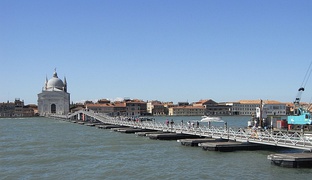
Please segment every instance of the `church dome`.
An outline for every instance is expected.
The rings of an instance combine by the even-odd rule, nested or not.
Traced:
[[[56,90],[56,89],[63,90],[65,86],[62,80],[58,78],[57,74],[58,73],[54,72],[53,76],[47,83],[46,87],[49,91],[49,89]]]
[[[62,80],[58,78],[53,78],[49,80],[47,84],[47,88],[49,89],[50,88],[55,88],[62,89],[64,86],[64,84]]]

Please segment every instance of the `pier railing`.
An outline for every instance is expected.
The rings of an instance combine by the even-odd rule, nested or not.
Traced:
[[[61,118],[66,119],[70,119],[73,117],[81,115],[87,116],[91,121],[99,121],[103,123],[136,128],[155,130],[164,132],[179,133],[202,136],[203,137],[208,137],[220,139],[226,139],[241,142],[245,142],[262,144],[269,145],[292,148],[301,149],[305,150],[312,151],[312,139],[306,136],[302,133],[295,132],[295,133],[276,132],[269,130],[254,131],[251,129],[238,128],[224,127],[218,127],[210,126],[212,127],[202,126],[190,126],[186,124],[170,124],[168,125],[164,123],[155,121],[150,121],[130,120],[124,117],[112,117],[102,113],[97,113],[90,111],[82,110],[66,116],[62,115],[53,115],[53,117]]]

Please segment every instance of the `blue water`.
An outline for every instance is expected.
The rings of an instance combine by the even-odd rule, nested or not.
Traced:
[[[59,120],[43,118],[27,118],[23,119],[0,119],[0,179],[153,179],[247,179],[308,179],[312,174],[312,169],[295,169],[283,168],[271,165],[267,155],[277,152],[269,151],[241,151],[224,153],[220,152],[205,151],[198,147],[185,147],[174,141],[151,140],[145,137],[140,137],[134,134],[127,134],[85,126]],[[246,126],[243,122],[230,122],[233,124],[242,124]],[[159,122],[167,118],[165,117],[158,117]],[[175,117],[177,122],[180,117]],[[192,117],[182,117],[186,119]],[[293,150],[285,150],[291,152]]]

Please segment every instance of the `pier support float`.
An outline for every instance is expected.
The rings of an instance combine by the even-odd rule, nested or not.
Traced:
[[[97,127],[100,129],[106,129],[119,128],[126,128],[127,126],[113,125],[101,125]]]
[[[222,139],[205,138],[199,138],[201,139],[180,139],[176,141],[179,142],[183,145],[186,146],[197,146],[201,143],[211,142],[215,142],[226,141]]]
[[[148,136],[148,134],[161,134],[164,132],[160,131],[149,132],[143,131],[145,132],[135,132],[136,135],[141,136]]]
[[[215,151],[226,152],[230,152],[238,150],[258,150],[271,148],[269,146],[265,145],[250,143],[244,143],[229,141],[227,142],[212,142],[200,143],[199,146],[201,146],[204,150]]]
[[[312,166],[312,153],[289,153],[285,154],[274,154],[268,155],[267,159],[271,160],[271,164],[272,164],[283,167],[294,168],[311,168]]]
[[[112,130],[123,133],[128,133],[129,135],[129,133],[144,132],[153,132],[157,130],[143,129],[137,128],[133,128],[127,127],[129,128],[115,128]]]
[[[150,139],[167,140],[175,140],[182,139],[195,138],[199,138],[199,136],[186,134],[174,133],[162,133],[160,134],[147,134],[146,136],[150,138]]]

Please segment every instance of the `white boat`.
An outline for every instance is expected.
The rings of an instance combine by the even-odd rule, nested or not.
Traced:
[[[207,116],[202,116],[201,122],[224,122],[221,118],[221,117]]]

